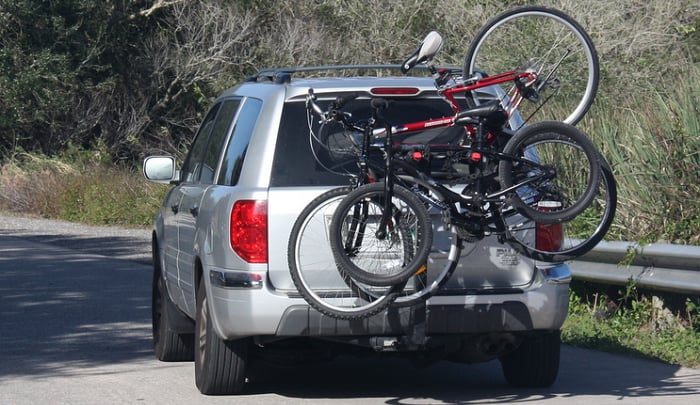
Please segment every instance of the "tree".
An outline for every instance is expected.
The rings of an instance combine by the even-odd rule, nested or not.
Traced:
[[[38,1],[34,0],[1,0],[0,5],[0,144],[0,154],[20,150],[36,150],[49,154],[71,143],[88,146],[103,134],[105,113],[111,109],[111,97],[118,88],[139,70],[129,63],[134,50],[131,45],[150,32],[149,26],[128,18],[136,3],[125,0],[105,3],[79,0]]]

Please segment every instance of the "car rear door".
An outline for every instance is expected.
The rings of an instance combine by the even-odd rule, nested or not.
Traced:
[[[239,97],[221,101],[214,107],[215,117],[204,124],[193,145],[186,167],[188,171],[186,175],[187,179],[179,188],[182,195],[179,207],[178,228],[179,251],[178,253],[179,285],[184,295],[186,309],[194,311],[194,273],[196,258],[200,249],[197,242],[199,232],[208,228],[208,224],[199,222],[201,211],[211,208],[202,205],[202,199],[208,189],[213,186],[219,163],[228,135],[233,125],[234,119],[240,103]],[[209,218],[210,214],[203,217]]]
[[[185,298],[181,286],[181,279],[182,247],[180,233],[180,228],[183,222],[189,221],[190,213],[183,210],[183,197],[186,193],[191,195],[191,190],[196,188],[199,177],[199,165],[221,104],[218,103],[211,107],[194,138],[187,156],[180,171],[180,183],[168,194],[163,211],[164,230],[161,239],[161,245],[164,257],[166,280],[172,301],[180,308],[185,308]],[[185,252],[185,256],[192,254]]]

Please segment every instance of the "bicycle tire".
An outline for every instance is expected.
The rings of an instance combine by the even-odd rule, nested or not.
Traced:
[[[545,121],[523,127],[505,144],[498,169],[502,189],[512,189],[509,200],[510,204],[519,212],[528,218],[540,223],[547,224],[559,223],[570,220],[582,213],[592,202],[596,194],[601,175],[600,154],[590,139],[582,132],[572,125],[553,121]],[[553,176],[534,183],[534,179],[541,175]],[[546,210],[541,209],[546,202],[551,202]],[[518,156],[521,160],[512,160]]]
[[[432,223],[433,244],[428,258],[426,262],[427,270],[417,276],[410,278],[404,288],[390,305],[392,307],[403,307],[412,306],[424,302],[440,291],[450,278],[459,263],[463,248],[463,242],[454,227],[445,224],[443,212],[447,207],[440,204],[445,199],[439,192],[423,181],[415,177],[407,175],[399,175],[394,182],[408,189],[421,200],[428,209],[429,215],[433,218]]]
[[[560,60],[563,60],[549,80],[550,85],[542,89],[539,103],[523,100],[518,109],[525,122],[531,123],[548,120],[561,121],[574,125],[586,114],[594,100],[599,85],[600,69],[597,53],[590,37],[580,24],[567,14],[557,9],[539,6],[521,6],[506,11],[489,20],[476,34],[467,52],[463,69],[465,77],[472,77],[478,74],[496,74],[524,67],[524,63],[540,72],[539,78],[546,78]],[[556,95],[556,101],[543,102],[552,95]],[[478,101],[480,97],[472,97]]]
[[[443,210],[447,208],[438,206],[444,199],[438,192],[423,181],[410,175],[398,175],[394,181],[409,190],[428,206],[428,212],[432,220],[433,245],[426,263],[427,269],[419,274],[408,279],[405,286],[397,295],[396,299],[391,303],[389,307],[409,307],[423,303],[439,292],[448,281],[459,263],[463,248],[463,241],[454,228],[444,223]],[[373,294],[370,290],[368,294]]]
[[[338,268],[329,246],[328,233],[330,221],[337,205],[354,188],[348,187],[339,187],[325,192],[314,199],[304,208],[294,223],[288,244],[288,263],[292,280],[297,289],[308,304],[322,314],[338,319],[353,320],[372,316],[387,308],[402,289],[401,285],[379,288],[381,287],[364,286],[352,280]]]
[[[397,308],[409,307],[421,304],[439,292],[448,281],[456,268],[461,257],[463,241],[451,227],[441,231],[445,236],[450,239],[449,248],[441,252],[432,251],[426,263],[428,269],[409,278],[402,289],[396,292],[396,296],[388,307]],[[347,282],[352,283],[361,297],[366,300],[380,299],[382,292],[378,294],[376,290],[354,281],[351,277],[347,276]],[[434,266],[438,268],[437,272],[433,271]]]
[[[377,182],[358,187],[346,196],[338,205],[333,215],[330,228],[330,246],[339,268],[355,281],[373,286],[390,286],[404,283],[411,277],[425,270],[432,243],[432,224],[426,208],[420,200],[407,189],[396,184],[393,188],[393,198],[388,207],[401,214],[398,218],[393,215],[389,216],[385,236],[379,236],[377,230],[381,229],[377,222],[382,219],[385,213],[385,182]],[[357,213],[361,209],[359,219]]]
[[[616,211],[617,203],[617,187],[613,172],[609,165],[601,155],[601,180],[595,200],[586,210],[575,219],[559,224],[541,226],[530,220],[525,219],[512,221],[506,228],[506,242],[520,253],[533,259],[548,262],[562,262],[572,260],[584,255],[594,248],[604,237],[612,225]],[[550,237],[557,235],[560,241],[556,244],[540,243],[539,232],[549,233]]]

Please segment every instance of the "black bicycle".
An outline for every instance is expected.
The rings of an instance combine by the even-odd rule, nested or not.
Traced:
[[[312,93],[307,99],[308,110],[325,122],[338,122],[362,135],[361,140],[349,137],[358,154],[359,173],[351,186],[332,190],[318,197],[301,213],[291,233],[288,256],[293,280],[305,299],[318,310],[336,318],[355,319],[378,313],[390,305],[413,305],[426,299],[440,290],[455,268],[465,244],[493,234],[526,256],[542,261],[562,261],[584,254],[601,239],[609,227],[615,212],[616,194],[614,178],[609,168],[585,135],[572,126],[559,122],[535,123],[515,132],[506,125],[509,114],[500,103],[475,103],[477,107],[460,110],[449,124],[463,126],[473,135],[469,144],[449,145],[394,145],[391,133],[422,129],[425,122],[396,126],[382,121],[378,112],[389,105],[384,99],[372,100],[373,116],[369,120],[351,122],[341,106],[355,95],[336,100],[325,111],[317,103]],[[452,179],[461,176],[464,189],[456,193],[425,170],[426,162],[441,161]],[[432,36],[407,62],[429,64],[439,47]],[[435,71],[436,85],[443,87],[449,82],[459,83],[458,72]],[[449,250],[436,252],[430,243],[434,235],[451,240]],[[332,248],[332,256],[319,261],[318,249]],[[369,159],[372,149],[388,159],[375,161]],[[409,159],[405,158],[407,151],[419,152],[421,159]],[[431,222],[431,213],[441,218],[438,224]],[[579,221],[582,211],[589,222]],[[443,262],[436,270],[432,263]],[[535,234],[549,234],[547,239]],[[531,92],[529,99],[538,100]],[[471,85],[479,86],[479,79]]]

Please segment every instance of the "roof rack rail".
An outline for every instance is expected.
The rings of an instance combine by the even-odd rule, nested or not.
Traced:
[[[317,66],[308,66],[277,68],[265,68],[246,78],[244,82],[256,82],[260,79],[265,79],[280,84],[289,82],[293,73],[312,72],[334,71],[345,70],[400,70],[402,65],[398,64],[359,64],[355,65],[339,65]],[[417,65],[413,69],[422,70],[427,70],[427,67],[423,65]]]

